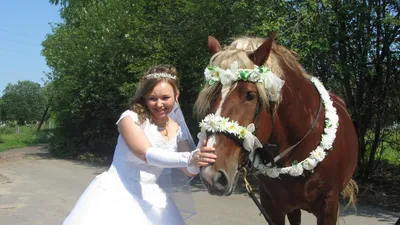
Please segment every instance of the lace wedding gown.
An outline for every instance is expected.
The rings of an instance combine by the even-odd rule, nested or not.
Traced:
[[[168,225],[184,225],[185,223],[179,211],[174,203],[169,196],[156,182],[164,169],[149,165],[135,156],[128,148],[121,136],[119,136],[117,145],[115,151],[112,164],[107,171],[97,176],[90,184],[81,196],[70,214],[65,220],[63,225]],[[176,136],[167,142],[158,131],[156,126],[152,124],[147,120],[139,126],[141,126],[152,145],[166,151],[177,151],[177,143],[183,135],[180,129]],[[127,116],[131,117],[134,121],[138,122],[138,115],[132,111],[126,110],[121,116],[117,123],[123,118]]]

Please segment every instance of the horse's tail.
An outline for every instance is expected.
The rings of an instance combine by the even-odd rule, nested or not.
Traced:
[[[350,206],[356,209],[357,196],[358,194],[359,189],[357,184],[352,178],[342,192],[342,196],[344,199],[347,198],[349,199],[349,201],[345,208],[349,207]]]
[[[345,207],[345,209],[351,206],[356,210],[357,210],[356,207],[357,197],[359,189],[357,183],[352,179],[351,179],[345,188],[341,193],[343,198],[345,199],[348,198],[349,200],[348,204]],[[337,216],[337,224],[340,225],[340,221],[339,218],[341,218],[340,215],[340,206],[338,207]]]

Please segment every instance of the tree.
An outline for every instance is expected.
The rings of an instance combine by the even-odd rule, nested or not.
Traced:
[[[37,126],[37,131],[39,131],[46,120],[49,119],[50,115],[50,109],[52,105],[53,101],[53,98],[56,92],[55,88],[54,90],[54,85],[50,82],[48,83],[46,83],[44,88],[43,89],[43,95],[45,96],[46,100],[46,105],[41,117],[41,118]],[[49,76],[50,72],[46,75]]]
[[[332,12],[336,19],[333,24],[332,34],[337,37],[333,50],[337,58],[336,70],[338,74],[337,79],[341,85],[343,93],[351,110],[352,115],[359,137],[359,175],[366,180],[376,165],[375,158],[385,150],[383,143],[387,141],[386,132],[388,126],[399,120],[399,111],[398,104],[400,95],[397,89],[399,82],[399,54],[400,46],[398,45],[400,25],[399,20],[399,1],[371,0],[365,1],[345,2],[336,1],[332,3]]]
[[[5,121],[3,120],[4,116],[4,112],[3,101],[1,97],[0,99],[0,122]]]
[[[3,92],[2,102],[1,106],[2,112],[2,120],[5,121],[11,121],[9,120],[17,121],[19,125],[23,125],[26,122],[31,122],[40,120],[41,113],[45,106],[46,100],[42,92],[42,89],[39,84],[31,81],[18,81],[16,85],[8,84]]]
[[[141,9],[143,1],[137,1],[133,4],[129,1],[110,1],[97,3],[93,1],[86,6],[76,5],[64,6],[62,16],[65,20],[64,24],[55,25],[53,34],[49,35],[43,43],[44,48],[43,53],[47,60],[48,66],[54,70],[50,75],[48,80],[52,81],[54,93],[53,98],[52,112],[56,118],[59,131],[55,136],[56,143],[51,146],[58,152],[64,154],[70,152],[72,156],[87,151],[106,154],[112,151],[115,141],[116,130],[115,125],[115,120],[118,115],[126,106],[127,100],[125,87],[137,82],[136,74],[144,70],[149,64],[153,64],[157,54],[150,54],[157,51],[157,44],[149,42],[142,29],[146,29],[147,24],[142,21],[145,17]],[[136,67],[135,70],[128,71],[128,66],[131,62],[140,65],[142,69]],[[143,60],[148,62],[142,64]]]

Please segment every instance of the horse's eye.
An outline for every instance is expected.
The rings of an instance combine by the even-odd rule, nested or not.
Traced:
[[[246,101],[251,101],[255,99],[256,98],[256,94],[253,92],[247,92],[246,95]]]

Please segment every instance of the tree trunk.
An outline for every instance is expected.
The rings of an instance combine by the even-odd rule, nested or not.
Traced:
[[[41,128],[44,122],[46,116],[50,107],[50,105],[48,105],[45,110],[43,114],[40,122],[37,128],[37,130],[38,132]]]

